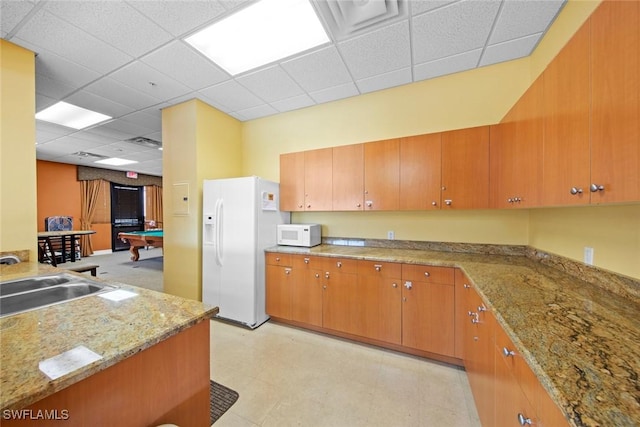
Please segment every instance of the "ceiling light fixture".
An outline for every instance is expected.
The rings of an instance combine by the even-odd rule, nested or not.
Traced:
[[[49,122],[79,130],[107,120],[111,119],[112,117],[99,113],[61,101],[35,114],[35,119]]]
[[[118,158],[109,158],[101,160],[100,160],[93,162],[103,164],[114,166],[119,166],[131,164],[138,163],[137,161]]]
[[[233,76],[326,43],[330,41],[309,0],[261,0],[186,38],[185,41]]]

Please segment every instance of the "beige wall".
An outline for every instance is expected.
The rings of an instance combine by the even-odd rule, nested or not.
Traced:
[[[204,179],[210,179],[237,176],[241,173],[241,123],[235,119],[198,100],[193,100],[162,110],[163,143],[163,226],[165,231],[164,240],[164,292],[192,299],[201,300],[201,289],[202,265],[201,261],[202,183]],[[188,188],[187,201],[182,201],[183,191]]]
[[[0,39],[0,184],[0,252],[20,250],[29,250],[31,259],[37,259],[37,221],[35,131],[35,58],[34,53],[4,40]]]
[[[243,127],[244,174],[253,174],[279,181],[279,154],[284,153],[495,123],[499,122],[517,100],[594,10],[600,1],[574,1],[567,3],[551,29],[531,57],[338,101],[248,122]],[[317,222],[323,224],[323,233],[327,236],[385,238],[388,230],[394,230],[397,239],[510,244],[525,244],[582,261],[583,246],[595,247],[595,265],[635,277],[640,277],[639,209],[638,205],[623,207],[588,207],[573,209],[497,210],[432,212],[360,212],[294,213],[293,222]],[[588,226],[595,219],[600,226]]]

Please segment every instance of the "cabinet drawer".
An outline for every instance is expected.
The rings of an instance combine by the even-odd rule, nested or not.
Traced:
[[[405,280],[436,283],[443,284],[454,285],[454,279],[455,269],[451,267],[440,267],[424,265],[408,264],[402,264],[402,279]]]
[[[327,257],[323,259],[323,269],[327,271],[332,272],[350,274],[356,274],[357,272],[358,261],[354,259]]]
[[[329,259],[325,257],[314,256],[306,255],[292,255],[291,260],[294,268],[303,270],[306,269],[319,269],[324,270],[327,263]]]
[[[277,253],[268,252],[266,255],[266,265],[274,265],[291,266],[291,254]]]
[[[371,275],[377,275],[381,277],[390,278],[401,278],[401,264],[397,263],[386,262],[372,261],[368,261],[360,260],[358,263],[358,274],[370,276]]]

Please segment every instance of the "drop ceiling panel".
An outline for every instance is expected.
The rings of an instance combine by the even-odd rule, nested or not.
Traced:
[[[144,93],[131,88],[113,79],[107,77],[89,85],[84,90],[109,99],[126,106],[131,107],[135,110],[144,109],[154,105],[158,104],[158,99],[150,96]]]
[[[410,38],[408,21],[403,21],[344,42],[339,43],[338,48],[353,78],[357,80],[411,66]]]
[[[250,120],[271,115],[278,113],[276,109],[270,105],[266,104],[263,104],[258,106],[242,110],[235,111],[236,113],[242,116],[246,120]]]
[[[475,68],[478,63],[483,49],[477,49],[472,51],[425,63],[414,66],[414,80],[418,81],[455,73]]]
[[[197,28],[223,14],[227,11],[222,2],[214,1],[129,1],[128,3],[169,32],[175,36],[180,36],[192,32],[194,28]],[[231,8],[235,6],[232,2],[228,2]]]
[[[150,129],[160,129],[162,121],[161,118],[161,113],[160,109],[156,108],[152,108],[143,110],[123,116],[120,120],[146,127]]]
[[[412,71],[410,67],[406,68],[379,75],[356,81],[356,84],[361,94],[380,90],[406,84],[412,82]]]
[[[58,102],[58,99],[49,97],[43,94],[41,94],[36,92],[36,112],[40,111]]]
[[[116,48],[132,56],[137,57],[168,42],[174,37],[166,31],[123,1],[91,1],[87,2],[73,1],[48,1],[43,7],[48,11],[75,26]]]
[[[100,73],[94,71],[79,64],[70,61],[43,49],[36,58],[36,67],[37,73],[58,81],[72,87],[79,88],[101,77]]]
[[[35,83],[36,93],[55,99],[63,99],[65,98],[76,90],[76,88],[65,84],[57,80],[52,79],[44,75],[36,74],[36,78]]]
[[[413,57],[416,64],[435,60],[483,47],[488,39],[492,26],[500,6],[500,2],[495,0],[485,0],[481,1],[469,1],[459,2],[412,18],[413,38]]]
[[[505,1],[502,8],[489,42],[491,44],[498,43],[545,31],[550,23],[555,17],[565,2],[558,0],[529,0],[527,1]]]
[[[55,140],[63,136],[71,134],[71,129],[67,128],[41,121],[36,120],[36,141],[38,144],[45,143]]]
[[[139,136],[153,132],[153,129],[147,128],[133,123],[127,122],[121,119],[117,119],[100,126],[101,129],[107,129],[114,130],[123,134],[127,134],[127,138],[131,137],[135,137]]]
[[[14,28],[17,25],[29,14],[35,5],[35,2],[31,1],[2,1],[0,4],[0,34],[2,38],[5,38]]]
[[[540,39],[541,33],[497,44],[487,47],[483,54],[479,65],[484,66],[522,57],[529,55]]]
[[[199,91],[206,97],[223,106],[230,111],[236,111],[243,110],[264,104],[264,101],[259,98],[254,94],[234,80],[228,81]]]
[[[188,87],[145,64],[141,62],[137,61],[126,66],[111,74],[111,78],[127,86],[154,98],[159,101],[183,95],[192,91]]]
[[[142,58],[143,62],[161,72],[189,87],[195,90],[216,84],[224,81],[230,79],[229,75],[221,70],[194,50],[187,46],[182,41],[175,41]]]
[[[304,55],[298,58],[286,61],[281,64],[282,68],[287,71],[292,78],[306,91],[311,92],[347,83],[352,81],[351,76],[338,51],[335,46],[331,46]]]
[[[296,82],[279,66],[273,66],[268,68],[249,74],[243,76],[236,79],[238,82],[266,102],[273,102],[303,94],[304,92]]]
[[[360,94],[355,84],[353,83],[348,83],[336,86],[328,88],[318,91],[311,92],[309,95],[313,98],[316,103],[324,103],[333,101],[358,95]]]
[[[16,38],[25,40],[34,45],[45,49],[78,64],[85,64],[88,68],[101,73],[107,73],[121,66],[130,61],[132,57],[53,15],[40,9],[17,33]]]
[[[271,103],[272,106],[276,108],[279,112],[283,112],[290,111],[307,107],[315,104],[312,98],[305,94],[301,95]]]
[[[134,108],[114,102],[109,99],[84,90],[82,90],[74,93],[64,100],[66,102],[107,115],[111,117],[118,117],[135,111]]]
[[[426,1],[409,1],[411,15],[413,16],[442,7],[449,4],[454,3],[461,0],[430,0]]]

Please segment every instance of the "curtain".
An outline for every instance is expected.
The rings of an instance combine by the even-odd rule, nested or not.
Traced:
[[[81,191],[81,209],[80,228],[83,230],[91,230],[93,218],[98,199],[99,192],[101,185],[101,180],[92,180],[90,181],[80,181]],[[81,256],[88,256],[93,254],[90,235],[80,236],[81,250]]]
[[[145,219],[147,224],[151,221],[155,221],[155,227],[159,228],[163,228],[163,211],[162,190],[162,186],[152,185],[150,186],[146,186],[145,188],[147,200],[146,213],[146,217]]]

